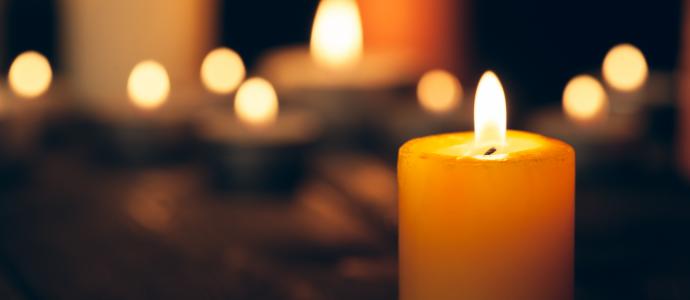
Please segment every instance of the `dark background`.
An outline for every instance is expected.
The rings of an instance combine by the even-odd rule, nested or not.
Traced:
[[[506,90],[526,108],[547,103],[559,103],[564,84],[574,75],[584,72],[597,72],[605,54],[614,45],[625,42],[638,46],[646,56],[651,70],[673,71],[678,63],[682,1],[671,0],[655,1],[592,0],[570,1],[539,1],[483,0],[471,2],[471,40],[465,45],[475,57],[469,57],[471,78],[460,79],[474,83],[484,69],[496,69],[504,79]],[[313,0],[277,1],[227,1],[222,1],[220,14],[221,30],[220,43],[236,49],[251,68],[261,54],[272,48],[288,45],[308,43],[313,18],[318,2]],[[34,49],[46,54],[59,73],[61,67],[58,52],[60,42],[56,10],[60,6],[52,0],[15,0],[6,2],[6,16],[2,17],[5,34],[6,49],[1,60],[4,72],[8,69],[11,59],[26,49]]]

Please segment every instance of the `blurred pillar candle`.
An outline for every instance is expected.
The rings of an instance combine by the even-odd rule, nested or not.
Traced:
[[[460,48],[457,17],[463,10],[463,1],[434,0],[422,3],[408,0],[390,1],[321,0],[314,18],[309,49],[299,46],[273,50],[262,58],[257,72],[275,83],[278,90],[321,89],[383,90],[412,83],[423,72],[433,68],[458,69],[457,57],[466,57]]]
[[[399,190],[399,220],[400,300],[434,299],[533,300],[573,299],[574,209],[575,158],[573,149],[565,143],[527,132],[506,131],[505,99],[498,79],[491,73],[486,73],[479,84],[475,106],[475,132],[454,133],[418,138],[407,143],[400,149],[398,168]]]
[[[115,1],[63,0],[61,9],[65,15],[63,27],[66,40],[63,51],[69,79],[75,92],[90,103],[111,104],[115,101],[123,102],[127,96],[124,88],[127,84],[127,79],[132,66],[145,59],[155,59],[164,65],[169,72],[171,83],[175,88],[198,84],[199,67],[206,53],[214,43],[216,19],[215,14],[216,0],[201,1],[193,0],[121,0]]]
[[[448,68],[463,75],[466,67],[464,59],[468,57],[468,49],[464,43],[467,39],[469,21],[468,0],[358,0],[361,9],[365,51],[374,50],[405,54],[409,62],[413,64],[418,68],[424,70],[432,68]]]

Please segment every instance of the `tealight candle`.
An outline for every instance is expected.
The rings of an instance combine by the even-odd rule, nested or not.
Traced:
[[[565,143],[532,133],[506,130],[506,111],[503,90],[495,74],[489,72],[482,77],[477,89],[475,104],[475,132],[454,133],[431,136],[410,141],[400,148],[398,168],[399,190],[399,224],[400,300],[424,299],[494,299],[533,300],[562,299],[573,299],[574,206],[575,156],[573,149]]]
[[[207,109],[199,115],[199,135],[204,145],[204,155],[214,187],[224,190],[239,192],[291,192],[302,177],[305,167],[306,152],[318,136],[319,127],[315,119],[306,111],[280,108],[277,95],[271,83],[262,78],[255,77],[247,80],[239,88],[235,96],[234,112],[217,107]]]
[[[146,164],[153,163],[166,163],[175,161],[187,155],[190,124],[186,118],[190,115],[188,107],[182,107],[182,100],[173,104],[170,100],[171,83],[166,67],[154,60],[145,60],[133,66],[126,84],[126,89],[129,99],[128,103],[121,98],[124,103],[107,112],[101,111],[98,117],[99,122],[105,122],[105,127],[109,132],[105,133],[106,143],[97,155],[103,158],[120,163]],[[172,106],[176,104],[181,107]]]
[[[219,47],[208,53],[201,66],[200,75],[202,81],[207,90],[217,95],[227,95],[235,91],[246,77],[246,69],[243,61],[240,55],[233,50],[225,47]]]
[[[614,113],[629,114],[637,112],[647,99],[644,88],[649,75],[648,65],[644,55],[640,49],[630,44],[620,44],[611,48],[604,58],[601,71],[603,79],[611,89],[611,99],[612,109]]]
[[[591,171],[595,172],[615,164],[628,162],[629,157],[627,149],[642,136],[644,120],[643,116],[614,113],[611,108],[612,105],[610,95],[599,80],[589,75],[577,75],[570,80],[564,88],[562,98],[562,108],[548,107],[531,114],[525,125],[531,131],[561,139],[570,144],[578,151],[578,157],[577,164],[581,173]]]
[[[55,110],[60,102],[55,91],[50,89],[53,83],[53,73],[49,60],[42,54],[35,51],[26,51],[17,56],[12,62],[7,76],[10,93],[8,93],[7,98],[2,100],[4,118],[6,118],[5,124],[8,135],[4,142],[12,147],[17,147],[13,151],[23,155],[39,150],[37,141],[46,118],[50,115],[51,111]]]
[[[384,157],[396,158],[390,154],[395,152],[404,142],[412,138],[444,132],[471,129],[472,115],[471,106],[462,104],[464,90],[458,78],[448,71],[440,69],[436,69],[427,72],[421,77],[417,86],[416,99],[409,95],[405,97],[400,96],[391,110],[390,103],[382,103],[376,111],[390,110],[386,118],[379,118],[374,121],[380,123],[380,126],[372,126],[376,135],[373,139],[379,143]]]

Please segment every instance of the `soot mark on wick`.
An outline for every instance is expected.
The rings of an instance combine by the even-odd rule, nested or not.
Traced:
[[[491,147],[491,148],[487,150],[484,154],[485,155],[490,155],[496,152],[498,150],[494,147]]]

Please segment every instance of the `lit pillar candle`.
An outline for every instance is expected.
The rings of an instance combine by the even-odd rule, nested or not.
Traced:
[[[573,299],[574,205],[575,156],[573,149],[565,143],[535,134],[517,131],[506,131],[505,95],[496,75],[489,72],[482,77],[478,86],[475,103],[475,132],[453,133],[426,137],[409,141],[400,149],[398,167],[399,191],[399,218],[400,300],[434,299],[531,300]]]

